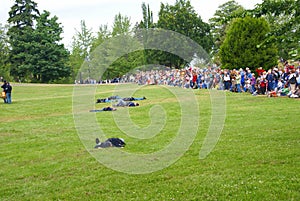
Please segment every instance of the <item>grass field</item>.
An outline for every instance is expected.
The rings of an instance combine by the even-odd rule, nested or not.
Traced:
[[[271,98],[231,93],[226,93],[226,119],[222,134],[216,146],[210,154],[203,160],[199,160],[199,153],[210,124],[211,116],[211,106],[209,93],[205,90],[194,91],[199,104],[200,118],[193,121],[199,121],[200,125],[197,135],[189,149],[180,159],[170,166],[159,171],[146,174],[128,174],[112,170],[98,162],[89,152],[83,145],[75,128],[72,110],[72,102],[73,86],[63,85],[22,85],[13,87],[12,105],[0,104],[0,165],[0,200],[159,200],[300,200],[300,125],[299,120],[300,100],[285,98]],[[166,111],[167,119],[165,127],[160,134],[147,140],[135,139],[122,133],[114,122],[112,112],[103,112],[95,114],[104,132],[108,133],[108,137],[123,137],[128,144],[122,151],[137,153],[150,153],[161,149],[169,144],[180,124],[180,112],[174,96],[168,92],[167,88],[152,86],[147,86],[140,89],[135,96],[146,96],[147,100],[140,102],[141,106],[129,110],[133,122],[142,127],[150,124],[149,111],[152,106],[159,104]],[[111,95],[114,90],[114,85],[98,86],[95,98],[103,98]],[[96,105],[97,109],[110,104]],[[90,144],[95,144],[92,138]]]

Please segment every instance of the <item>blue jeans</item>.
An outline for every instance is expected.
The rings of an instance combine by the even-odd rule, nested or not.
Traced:
[[[230,83],[231,85],[230,81],[224,81],[225,89],[226,90],[230,90]]]
[[[270,81],[268,84],[268,89],[266,90],[271,91],[275,90],[274,89],[273,85],[274,87],[273,82],[274,81]]]
[[[251,85],[251,89],[252,89],[251,93],[254,93],[256,90],[255,85]]]
[[[241,84],[236,84],[237,92],[240,93],[241,91]]]
[[[6,103],[9,103],[10,105],[11,101],[11,93],[6,93]]]

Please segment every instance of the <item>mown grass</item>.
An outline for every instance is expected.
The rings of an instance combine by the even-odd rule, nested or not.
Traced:
[[[299,118],[300,104],[299,99],[256,97],[246,94],[226,93],[226,119],[223,131],[215,149],[203,160],[199,160],[199,152],[208,129],[211,117],[211,107],[209,93],[205,90],[195,91],[200,110],[200,127],[197,135],[189,150],[175,163],[169,167],[154,173],[134,175],[114,171],[107,168],[90,155],[81,142],[75,129],[72,111],[72,100],[73,86],[63,85],[21,85],[13,87],[13,105],[0,104],[1,119],[0,126],[0,200],[300,200],[300,129]],[[155,86],[142,87],[136,92],[135,96],[145,96],[149,99],[142,102],[140,107],[130,109],[131,119],[138,125],[142,127],[150,125],[149,110],[153,105],[160,104],[167,112],[167,124],[160,134],[151,139],[143,140],[129,137],[122,133],[114,123],[112,113],[106,112],[96,114],[98,120],[101,124],[101,128],[110,136],[122,137],[127,141],[127,146],[123,151],[147,153],[159,150],[170,142],[179,126],[180,111],[173,95],[169,93],[167,89]],[[115,86],[98,86],[96,98],[111,96]],[[109,104],[95,106],[99,108]]]

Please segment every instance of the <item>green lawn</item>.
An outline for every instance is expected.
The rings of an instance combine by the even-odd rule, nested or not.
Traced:
[[[12,95],[13,103],[9,105],[0,103],[1,120],[0,125],[0,200],[159,200],[275,200],[300,200],[300,125],[299,120],[300,100],[285,98],[270,98],[246,94],[226,93],[226,119],[222,134],[216,146],[210,154],[203,160],[199,160],[199,153],[208,130],[211,118],[211,104],[208,90],[194,90],[201,117],[191,122],[191,126],[199,122],[199,130],[188,151],[177,161],[168,167],[158,171],[146,174],[131,174],[115,171],[103,165],[90,154],[108,150],[93,150],[93,146],[85,148],[75,128],[72,106],[73,85],[14,85]],[[124,107],[114,112],[106,112],[94,113],[103,131],[109,137],[123,137],[127,143],[124,152],[148,154],[163,149],[172,139],[176,138],[176,132],[180,126],[181,111],[174,95],[169,92],[168,88],[155,86],[146,86],[139,89],[134,96],[146,96],[148,100],[140,101],[141,106],[136,108],[130,108],[129,113],[133,122],[140,127],[146,127],[152,122],[148,112],[155,104],[163,108],[167,117],[165,127],[155,136],[148,139],[137,139],[123,133],[113,119],[113,114],[118,114]],[[103,98],[114,94],[114,85],[107,86],[98,86],[95,98]],[[97,109],[111,104],[96,104]],[[94,137],[89,140],[94,145]],[[97,137],[97,132],[92,135]]]

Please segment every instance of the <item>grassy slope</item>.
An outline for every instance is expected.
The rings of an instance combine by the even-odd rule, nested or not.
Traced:
[[[205,200],[300,200],[300,128],[299,119],[300,103],[298,99],[255,97],[245,94],[227,94],[227,114],[225,126],[219,142],[211,154],[205,160],[199,160],[199,152],[210,121],[210,103],[207,91],[195,91],[199,101],[201,120],[201,126],[195,141],[183,157],[170,167],[154,173],[143,175],[131,175],[111,170],[102,165],[87,152],[81,143],[74,127],[72,111],[72,86],[44,85],[46,86],[31,85],[27,86],[14,86],[13,93],[13,104],[9,105],[0,104],[1,119],[0,124],[0,200]],[[168,104],[165,98],[172,102],[174,98],[163,89],[151,85],[138,92],[137,96],[145,95],[149,99],[141,103],[141,107],[131,111],[134,121],[141,126],[149,123],[148,112],[151,105],[159,103],[166,108],[171,122],[164,134],[145,142],[147,146],[141,141],[124,137],[128,143],[127,151],[134,152],[149,152],[163,148],[172,137],[173,129],[179,128],[176,118],[172,120],[174,114],[178,113],[175,105]],[[111,113],[98,113],[97,118],[102,120],[104,130],[116,136],[119,132],[117,127],[109,128],[112,122]],[[111,95],[112,86],[101,86],[97,92],[99,97],[105,97]]]

